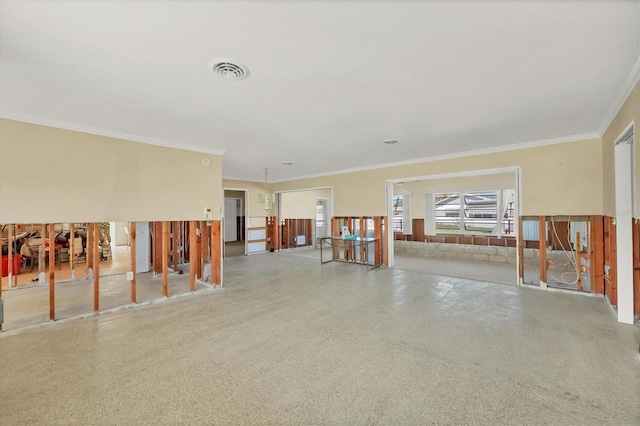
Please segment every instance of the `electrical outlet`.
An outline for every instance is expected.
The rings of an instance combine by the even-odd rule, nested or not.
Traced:
[[[604,265],[604,276],[608,277],[610,274],[610,266],[608,265]]]
[[[126,277],[127,281],[132,281],[134,276],[132,271],[128,271],[126,274]]]

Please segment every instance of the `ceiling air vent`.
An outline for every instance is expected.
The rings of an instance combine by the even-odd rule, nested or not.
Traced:
[[[212,70],[217,74],[221,76],[226,79],[233,80],[241,80],[247,78],[249,75],[249,69],[244,65],[236,61],[224,58],[218,58],[210,61],[209,65]]]

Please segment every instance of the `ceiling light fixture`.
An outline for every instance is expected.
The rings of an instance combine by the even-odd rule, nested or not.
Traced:
[[[263,205],[264,210],[271,210],[272,207],[275,201],[275,194],[269,192],[268,187],[268,168],[265,168],[265,185],[264,192],[258,195],[258,202]]]
[[[224,78],[230,80],[242,80],[247,78],[250,73],[248,68],[243,64],[237,61],[226,58],[216,58],[209,61],[209,66],[212,70],[214,72]]]
[[[383,143],[389,145],[393,145],[398,143],[400,142],[396,139],[386,139],[388,140],[384,140]]]

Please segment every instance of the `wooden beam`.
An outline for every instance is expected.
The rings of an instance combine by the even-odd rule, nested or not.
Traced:
[[[297,238],[299,233],[298,230],[298,224],[299,220],[297,219],[292,219],[292,234],[293,248],[298,247]]]
[[[312,228],[313,224],[312,223],[312,219],[306,219],[305,235],[306,237],[306,245],[314,245],[313,241],[312,240],[311,242],[313,233],[312,232]]]
[[[169,222],[165,221],[162,221],[161,226],[161,237],[162,242],[161,246],[162,254],[161,252],[162,272],[162,294],[164,297],[168,297],[168,267],[169,231]]]
[[[576,260],[578,268],[577,283],[577,290],[582,291],[582,281],[581,277],[582,267],[582,259],[583,253],[582,255],[581,233],[576,231],[575,244],[576,256]]]
[[[157,275],[162,273],[162,222],[156,220],[153,224],[153,263],[154,271]]]
[[[609,274],[605,281],[605,295],[613,306],[617,306],[617,258],[616,235],[616,228],[613,222],[613,218],[606,216],[604,226],[605,248],[604,246],[605,258],[605,264],[609,266]]]
[[[13,278],[13,250],[14,246],[13,235],[14,225],[10,224],[8,227],[8,244],[7,242],[8,248],[8,264],[7,268],[8,274],[7,278],[8,278],[8,288],[14,287]]]
[[[632,218],[633,258],[633,272],[634,306],[634,316],[640,316],[640,220]]]
[[[45,242],[47,233],[46,232],[47,228],[47,224],[42,224],[40,234],[41,232],[41,245],[38,249],[38,274],[40,278],[40,272],[44,272],[45,257],[44,242]],[[44,281],[44,277],[43,275],[43,279]],[[43,284],[45,283],[40,283]]]
[[[610,238],[611,240],[611,251],[610,278],[612,285],[612,291],[610,295],[610,300],[613,305],[617,307],[617,224],[612,221],[610,226],[611,232]]]
[[[546,216],[539,216],[538,220],[539,230],[539,278],[541,286],[546,286],[547,280],[547,270],[546,241],[547,243],[546,234]]]
[[[358,217],[359,223],[359,231],[360,229],[359,236],[360,238],[364,238],[366,236],[366,232],[365,225],[366,227],[366,222],[363,216]],[[366,251],[365,245],[364,244],[360,244],[360,260],[364,262],[368,262],[368,259],[365,259]]]
[[[2,258],[2,244],[0,240],[0,299],[2,299],[2,282],[3,272],[3,268],[2,263],[3,265]],[[2,229],[3,225],[1,223],[0,225],[0,234],[2,233]],[[2,322],[0,322],[0,331],[2,331]]]
[[[99,248],[100,238],[100,228],[98,223],[92,223],[93,233],[93,249],[92,247],[93,255],[93,262],[94,266],[93,271],[94,293],[94,311],[97,312],[99,311],[99,306],[100,292],[99,285],[100,265],[99,267],[100,259]]]
[[[94,269],[93,261],[94,257],[94,243],[93,245],[94,240],[93,223],[87,223],[86,234],[87,237],[86,242],[86,253],[85,253],[87,268],[93,271]]]
[[[202,222],[197,220],[197,234],[195,247],[196,253],[196,278],[201,280],[202,276],[202,232],[203,234],[202,227]]]
[[[49,224],[49,316],[51,321],[55,321],[55,253],[55,235],[54,224]],[[42,244],[44,244],[46,240],[42,240]]]
[[[518,273],[519,285],[524,283],[524,254],[523,223],[523,219],[521,215],[518,219],[517,251]]]
[[[71,222],[70,227],[70,231],[69,252],[69,256],[70,268],[71,278],[75,280],[75,224]]]
[[[212,221],[211,224],[211,285],[221,285],[221,221]]]
[[[374,258],[377,265],[382,265],[382,250],[381,246],[383,242],[382,227],[382,216],[374,216],[374,238],[378,239],[378,243],[374,245],[375,249],[375,253]]]
[[[129,233],[130,237],[130,259],[131,263],[132,279],[130,285],[131,299],[131,303],[137,303],[137,291],[136,284],[137,268],[136,245],[136,239],[137,235],[136,222],[130,222],[130,229]]]
[[[598,215],[599,216],[591,216],[590,221],[590,240],[591,254],[590,258],[591,272],[591,289],[592,293],[600,294],[604,294],[604,254],[603,250],[604,246],[603,223],[604,223],[603,217]]]
[[[197,238],[196,235],[196,221],[192,220],[189,223],[189,242],[188,240],[189,248],[189,261],[190,283],[190,290],[191,292],[195,291],[196,258],[196,254],[197,250],[195,248]],[[185,243],[185,248],[187,245]]]
[[[178,271],[179,263],[179,233],[178,235],[179,222],[175,220],[172,224],[173,232],[172,231],[171,247],[173,266],[175,271]]]

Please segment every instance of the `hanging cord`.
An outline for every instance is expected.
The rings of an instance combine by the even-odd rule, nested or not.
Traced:
[[[575,271],[570,271],[562,273],[559,279],[550,272],[552,271],[548,271],[549,275],[557,281],[566,285],[573,285],[577,283],[580,276],[579,266],[578,268],[575,252],[572,248],[571,252],[573,257],[569,255],[557,233],[553,216],[551,216],[551,221],[553,229],[554,234],[560,245],[564,253],[567,257],[572,266],[574,267]],[[569,274],[575,274],[576,276],[575,280],[569,282],[565,280],[565,276]],[[570,226],[568,226],[567,236],[569,241],[571,236],[570,233]],[[576,242],[576,244],[581,244],[581,242]],[[570,223],[570,216],[569,218],[569,225]]]

